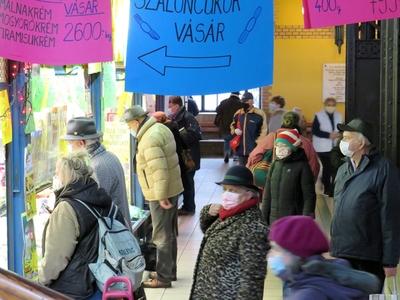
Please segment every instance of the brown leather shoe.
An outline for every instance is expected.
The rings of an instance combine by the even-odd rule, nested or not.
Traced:
[[[152,279],[158,279],[158,275],[157,272],[150,272],[149,274],[149,278]],[[172,281],[177,281],[177,277],[175,276],[176,277],[172,278]]]
[[[143,282],[143,287],[146,288],[168,288],[172,286],[171,283],[172,282],[164,282],[157,279],[150,279],[150,280]]]

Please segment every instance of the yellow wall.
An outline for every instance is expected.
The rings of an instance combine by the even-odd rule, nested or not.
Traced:
[[[298,38],[295,36],[291,38],[275,38],[274,81],[272,88],[272,95],[283,95],[287,101],[287,110],[296,106],[302,108],[307,121],[312,121],[314,114],[321,109],[323,105],[322,98],[322,67],[324,63],[345,63],[345,46],[342,47],[342,54],[338,55],[338,50],[333,38],[314,38],[310,39]],[[289,25],[303,25],[303,18],[301,12],[301,0],[275,0],[275,20],[276,26]],[[337,109],[344,114],[344,104],[340,103]]]

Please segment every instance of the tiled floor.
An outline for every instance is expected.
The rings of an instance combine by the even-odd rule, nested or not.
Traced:
[[[222,179],[223,175],[228,167],[233,165],[233,161],[229,165],[223,163],[222,159],[203,159],[201,170],[197,171],[195,179],[196,183],[196,199],[197,211],[195,216],[189,217],[180,217],[179,222],[178,253],[178,281],[173,282],[173,287],[168,289],[146,289],[147,300],[187,300],[189,297],[193,273],[197,255],[203,235],[199,227],[198,221],[199,217],[198,213],[203,206],[209,203],[220,201],[221,188],[215,182]],[[282,288],[280,280],[268,273],[265,284],[264,295],[264,300],[278,300],[282,299]],[[330,219],[329,211],[328,207],[325,203],[324,199],[320,198],[317,204],[317,219],[327,232],[329,227],[329,222],[325,222],[325,219]]]

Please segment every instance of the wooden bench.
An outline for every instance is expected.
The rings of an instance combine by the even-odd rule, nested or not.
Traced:
[[[49,299],[65,300],[72,299],[50,289],[21,277],[16,274],[6,270],[0,268],[0,299],[15,300],[25,299],[34,300],[51,300]]]

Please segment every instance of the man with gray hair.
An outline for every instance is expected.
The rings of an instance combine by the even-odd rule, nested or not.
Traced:
[[[331,256],[347,259],[355,269],[365,271],[376,275],[380,280],[382,287],[386,277],[395,276],[400,254],[400,202],[398,198],[400,194],[400,188],[399,171],[391,162],[381,156],[371,142],[370,137],[372,129],[368,124],[359,119],[354,119],[346,125],[340,123],[337,128],[343,132],[343,139],[340,144],[341,152],[347,157],[347,161],[339,169],[336,177],[334,194],[335,208],[331,228]]]
[[[155,118],[148,116],[148,113],[143,110],[141,106],[136,105],[126,110],[123,117],[129,128],[131,134],[137,139],[136,164],[136,172],[144,197],[149,203],[153,229],[152,235],[152,239],[157,248],[157,255],[156,272],[150,272],[150,280],[144,282],[143,286],[147,288],[166,288],[171,287],[171,281],[176,281],[177,265],[177,214],[178,196],[183,190],[179,163],[174,136],[169,128],[162,124],[158,123]]]
[[[125,179],[123,168],[117,156],[106,150],[100,141],[102,134],[101,132],[97,132],[94,119],[85,117],[77,117],[68,121],[67,128],[67,133],[63,140],[68,141],[71,151],[75,152],[85,150],[88,152],[91,165],[94,171],[93,176],[100,188],[104,189],[121,211],[129,225],[130,218]]]

